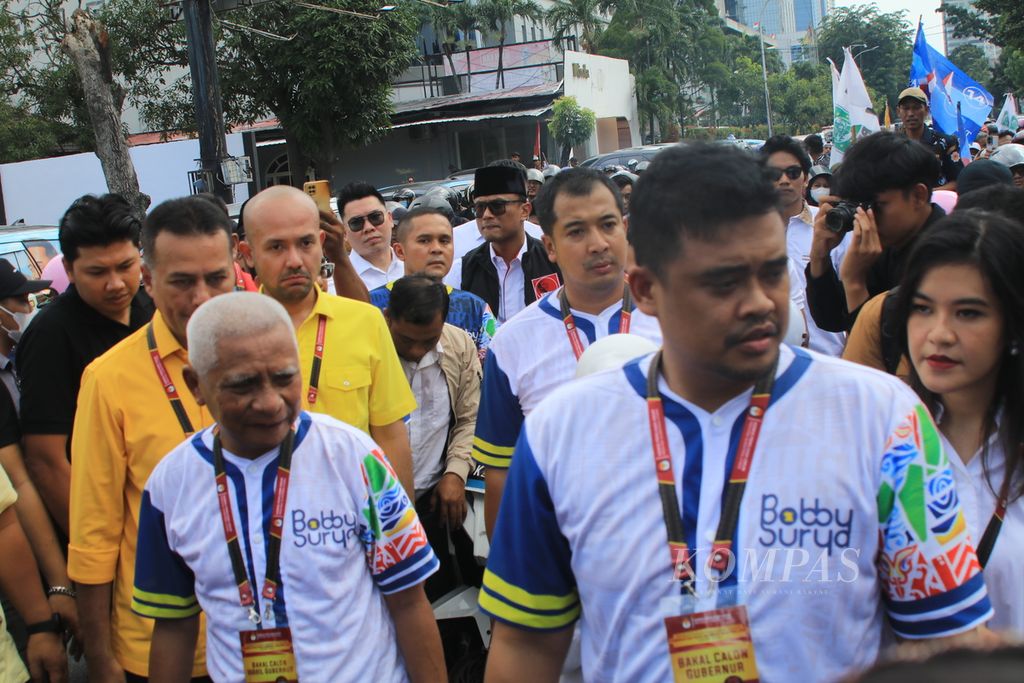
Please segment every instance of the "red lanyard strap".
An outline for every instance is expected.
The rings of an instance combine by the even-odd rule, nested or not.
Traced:
[[[318,322],[314,352],[314,356],[311,369],[309,389],[307,395],[308,406],[312,406],[317,402],[319,378],[321,372],[325,340],[327,317],[321,313],[318,317]]]
[[[577,362],[585,351],[580,339],[578,330],[575,324],[566,292],[564,285],[559,293],[560,310],[568,337]],[[624,287],[620,317],[619,333],[625,334],[629,332],[631,320],[631,311],[632,305],[631,292],[627,283]]]
[[[147,327],[146,337],[148,349],[157,375],[162,385],[173,410],[186,437],[194,434],[194,429],[175,385],[171,379],[167,370],[162,360],[156,343],[153,323],[151,321]]]
[[[262,596],[267,601],[263,618],[269,621],[280,583],[280,551],[295,435],[294,430],[290,430],[280,446],[278,471],[275,483],[269,538],[266,551],[266,568]],[[261,619],[256,609],[252,588],[242,555],[233,516],[223,453],[219,434],[214,434],[213,449],[218,505],[241,605],[248,609],[249,619],[254,623],[260,623]]]
[[[1007,466],[1007,471],[999,493],[995,510],[978,544],[976,551],[980,565],[983,569],[989,560],[1002,526],[1008,504],[1009,492],[1012,473]]]
[[[686,542],[667,434],[664,409],[658,386],[658,381],[663,353],[659,351],[652,360],[647,379],[647,396],[648,414],[659,492],[668,539],[671,565],[674,579],[682,582],[684,590],[691,590],[695,579],[692,553]],[[729,567],[729,557],[744,491],[751,468],[761,426],[768,406],[775,377],[776,365],[756,382],[743,424],[737,452],[723,498],[722,511],[708,566],[720,573]]]

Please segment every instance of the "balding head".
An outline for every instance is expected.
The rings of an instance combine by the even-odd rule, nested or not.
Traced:
[[[320,229],[319,212],[313,199],[301,190],[288,186],[274,186],[259,193],[246,204],[243,217],[246,232],[244,241],[240,243],[239,250],[248,265],[255,269],[260,281],[267,293],[287,306],[300,303],[315,295],[313,287],[321,266],[323,234]]]
[[[212,299],[198,308],[192,316],[187,327],[189,366],[185,369],[184,378],[200,405],[206,405],[219,424],[224,448],[241,457],[257,457],[281,443],[293,423],[301,404],[302,382],[297,345],[290,317],[283,306],[269,297],[251,292],[235,292]]]

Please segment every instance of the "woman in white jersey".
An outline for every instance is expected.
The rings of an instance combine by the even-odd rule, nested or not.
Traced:
[[[915,245],[898,292],[897,319],[907,323],[899,329],[904,352],[912,362],[911,383],[932,412],[938,426],[972,538],[976,546],[995,613],[988,627],[1024,632],[1024,476],[1022,445],[1024,438],[1024,291],[1019,282],[1024,269],[1024,226],[1002,215],[974,210],[953,213],[930,228]]]

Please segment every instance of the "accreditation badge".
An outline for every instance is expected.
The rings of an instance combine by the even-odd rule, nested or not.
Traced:
[[[664,618],[674,683],[708,683],[755,683],[759,680],[746,607],[742,604]]]
[[[271,629],[244,631],[240,632],[240,637],[245,677],[245,683],[298,683],[297,667],[292,644],[292,638],[289,627]]]

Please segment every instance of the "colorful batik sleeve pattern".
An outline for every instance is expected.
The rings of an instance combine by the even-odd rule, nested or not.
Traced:
[[[382,451],[374,450],[363,458],[362,473],[366,494],[362,513],[366,525],[362,537],[368,565],[379,588],[385,594],[395,593],[423,582],[438,569],[439,563],[428,542],[423,528],[410,501]]]
[[[479,332],[476,340],[478,348],[481,354],[481,361],[483,361],[486,351],[498,328],[498,322],[488,304],[484,303],[480,318],[480,323]]]
[[[878,561],[878,572],[884,587],[886,605],[893,628],[902,638],[927,638],[951,635],[971,629],[990,618],[992,611],[978,561],[957,496],[952,471],[946,458],[935,426],[924,406],[918,404],[898,424],[889,438],[881,469],[881,483],[877,497],[881,546]]]
[[[524,417],[518,398],[513,391],[508,377],[501,367],[493,348],[487,354],[484,365],[481,389],[481,396],[471,456],[478,462],[486,466],[501,469],[508,469],[510,465]]]
[[[492,617],[521,628],[536,630],[557,630],[570,626],[580,615],[580,603],[571,566],[571,553],[568,542],[559,528],[546,480],[539,468],[524,430],[519,439],[504,491],[479,601],[481,609]]]

